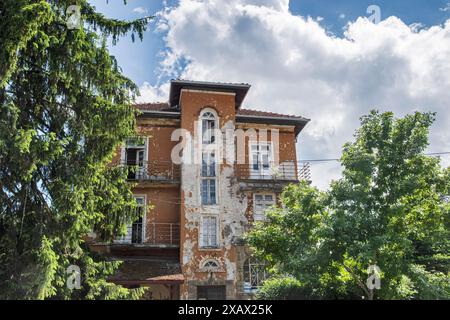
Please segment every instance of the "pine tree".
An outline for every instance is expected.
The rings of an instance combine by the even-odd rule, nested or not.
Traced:
[[[109,54],[107,46],[108,38],[115,44],[125,34],[138,35],[141,40],[151,17],[129,22],[106,18],[85,0],[1,0],[0,5],[0,299],[96,299],[137,298],[143,291],[126,289],[108,282],[107,278],[118,266],[118,262],[108,261],[91,251],[86,241],[86,235],[93,231],[103,241],[108,242],[125,230],[125,225],[136,218],[135,202],[124,171],[109,164],[118,145],[127,137],[133,134],[135,128],[134,111],[131,104],[138,91],[136,85],[122,74],[115,58]],[[67,268],[71,265],[79,266],[81,271],[81,288],[73,291],[66,286]],[[80,28],[68,28],[67,22],[72,13],[67,9],[74,4],[78,6],[84,25]]]

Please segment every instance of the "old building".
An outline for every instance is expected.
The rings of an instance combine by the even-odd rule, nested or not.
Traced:
[[[115,158],[115,162],[129,167],[129,179],[137,184],[133,191],[138,203],[142,204],[143,218],[129,226],[128,233],[109,245],[97,244],[99,249],[115,258],[124,260],[123,266],[111,280],[126,286],[150,286],[148,298],[159,299],[230,299],[249,298],[264,275],[264,266],[252,259],[249,251],[244,244],[242,237],[255,220],[264,219],[264,209],[277,203],[277,197],[284,186],[299,180],[296,147],[297,137],[309,120],[303,117],[251,110],[240,108],[251,85],[174,80],[171,84],[169,102],[135,105],[139,112],[137,119],[138,131],[136,136],[127,140]]]

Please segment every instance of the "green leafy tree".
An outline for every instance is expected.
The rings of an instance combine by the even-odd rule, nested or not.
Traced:
[[[342,178],[332,183],[329,191],[321,192],[305,183],[288,186],[281,196],[285,209],[276,209],[270,214],[268,223],[258,225],[249,233],[248,239],[256,254],[267,259],[279,272],[294,275],[310,293],[313,298],[334,298],[429,299],[450,298],[449,269],[450,254],[449,201],[450,178],[448,169],[442,169],[437,158],[424,155],[424,151],[428,144],[428,133],[435,116],[431,113],[416,113],[396,120],[391,112],[381,113],[373,111],[361,119],[361,128],[355,133],[355,142],[345,144],[341,161],[344,168]],[[381,286],[379,290],[367,287],[368,269],[372,264],[380,268]]]
[[[90,299],[137,298],[142,290],[129,290],[105,281],[118,266],[117,262],[107,261],[90,250],[87,241],[87,235],[94,231],[101,241],[110,241],[117,235],[124,232],[125,225],[137,217],[135,201],[123,170],[108,165],[119,143],[134,133],[134,111],[131,104],[138,91],[136,85],[122,74],[114,57],[109,54],[107,47],[108,38],[114,43],[122,36],[128,33],[142,37],[150,18],[128,22],[106,18],[85,0],[2,0],[0,7],[0,299]],[[71,291],[66,285],[67,269],[72,264],[81,268],[81,289]],[[70,15],[66,10],[73,4],[78,4],[84,27],[72,29],[66,25]]]
[[[264,300],[296,300],[300,298],[308,299],[309,295],[309,291],[305,293],[305,289],[303,285],[296,279],[292,277],[275,277],[265,281],[264,285],[261,290],[258,291],[257,295],[257,299]]]

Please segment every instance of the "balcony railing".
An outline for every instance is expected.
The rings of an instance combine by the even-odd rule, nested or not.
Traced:
[[[179,245],[180,239],[180,227],[179,223],[151,223],[147,225],[147,243],[155,245]]]
[[[128,180],[149,181],[164,181],[179,182],[181,174],[180,166],[175,164],[170,161],[153,161],[143,162],[139,164],[130,161],[128,162],[122,163],[122,166],[128,169]]]
[[[310,171],[310,164],[307,162],[298,162],[290,161],[286,162],[276,163],[272,162],[264,164],[263,163],[253,164],[235,164],[235,174],[239,179],[260,180],[271,180],[286,181],[311,180]],[[128,169],[128,179],[140,181],[148,181],[180,183],[181,179],[181,166],[177,165],[170,161],[150,161],[143,162],[139,165],[134,162],[123,163],[122,166]]]
[[[290,162],[276,163],[271,162],[271,163],[240,164],[236,164],[235,167],[236,176],[241,179],[258,180],[268,180],[291,181],[299,181],[299,175],[298,164],[294,162]]]

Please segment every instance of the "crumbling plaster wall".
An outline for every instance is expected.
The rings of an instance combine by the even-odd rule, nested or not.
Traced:
[[[239,185],[235,182],[234,165],[224,163],[219,165],[217,173],[217,185],[218,201],[216,205],[202,206],[200,192],[200,166],[195,164],[183,165],[182,172],[182,184],[181,189],[182,201],[181,214],[182,224],[181,247],[180,258],[186,282],[181,289],[181,298],[192,299],[196,297],[196,286],[208,284],[218,285],[223,284],[227,286],[227,298],[235,298],[239,287],[236,282],[238,252],[240,247],[236,245],[238,239],[243,235],[247,221],[245,214],[247,206],[247,196],[239,192]],[[212,93],[189,91],[183,91],[180,99],[182,108],[181,127],[189,131],[194,137],[195,123],[199,118],[202,109],[206,107],[211,108],[217,113],[219,120],[219,128],[224,128],[224,135],[226,130],[234,130],[235,112],[234,94]],[[201,249],[199,240],[201,220],[204,215],[212,215],[217,217],[219,222],[219,247],[215,249]],[[219,262],[220,269],[215,272],[206,272],[201,269],[201,262],[208,258],[213,258]],[[228,152],[234,152],[234,144],[227,144]],[[197,140],[193,138],[194,148],[199,148]]]

